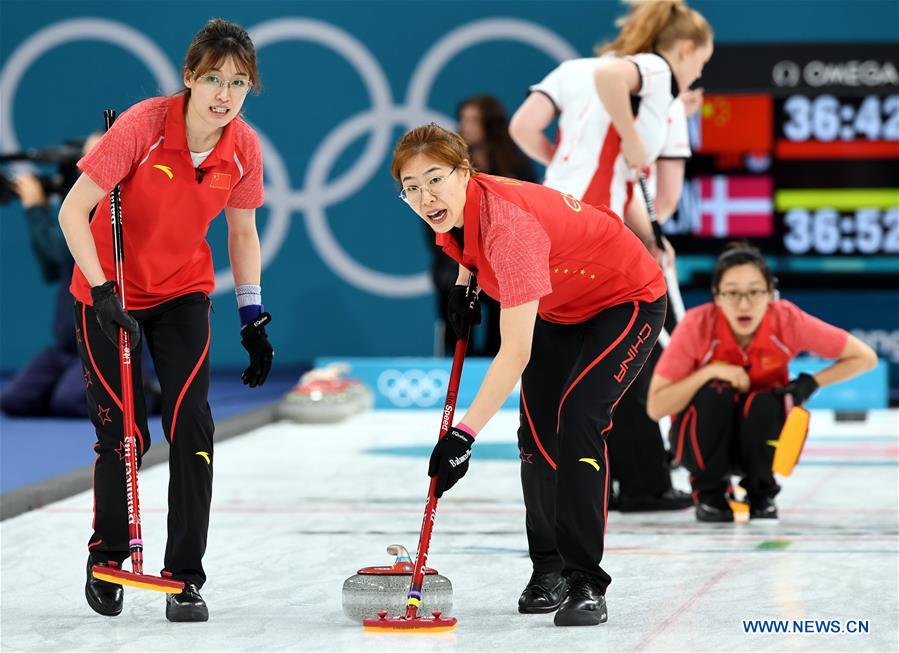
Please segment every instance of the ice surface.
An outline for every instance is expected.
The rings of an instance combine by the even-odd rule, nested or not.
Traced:
[[[516,600],[530,573],[515,444],[516,412],[501,412],[478,438],[468,476],[440,502],[428,564],[453,580],[457,631],[438,635],[389,635],[366,633],[341,613],[341,583],[362,566],[390,564],[385,545],[400,542],[415,553],[427,485],[425,457],[440,425],[438,412],[378,411],[335,425],[274,424],[216,446],[213,510],[206,563],[208,581],[202,592],[211,610],[208,624],[173,624],[165,621],[163,595],[126,588],[123,615],[108,619],[91,612],[83,597],[85,553],[91,517],[91,496],[88,492],[2,523],[2,594],[0,607],[2,651],[389,651],[577,651],[898,650],[897,532],[899,484],[897,412],[873,413],[866,423],[836,423],[828,412],[815,413],[804,458],[778,498],[782,518],[778,524],[699,524],[691,513],[610,514],[604,566],[614,579],[608,591],[609,623],[593,628],[555,628],[550,615],[519,615]],[[160,466],[143,471],[140,476],[147,569],[154,572],[162,567],[168,468]],[[743,619],[868,619],[868,634],[744,634]],[[678,471],[674,482],[686,490],[686,475]]]

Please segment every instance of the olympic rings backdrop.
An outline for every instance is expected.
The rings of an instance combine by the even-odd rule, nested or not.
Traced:
[[[144,98],[178,90],[182,57],[193,34],[211,17],[221,16],[247,26],[257,46],[264,89],[261,96],[247,98],[244,115],[262,137],[267,204],[257,213],[263,252],[263,298],[274,319],[271,329],[279,361],[298,362],[322,355],[427,355],[432,351],[435,307],[427,271],[429,256],[419,220],[398,200],[388,169],[393,143],[410,126],[433,120],[451,127],[457,101],[475,93],[492,93],[512,112],[528,89],[563,59],[590,54],[594,44],[612,36],[621,5],[612,1],[452,2],[58,2],[3,0],[0,28],[0,151],[54,145],[101,128],[103,108],[123,109]],[[747,2],[692,1],[710,20],[720,41],[792,40],[886,40],[894,37],[895,3],[870,0],[850,3]],[[54,288],[44,285],[30,250],[21,208],[15,203],[0,207],[0,366],[6,370],[22,364],[49,340]],[[225,220],[218,219],[209,232],[217,265],[213,349],[215,365],[237,365],[245,360],[237,336],[238,324],[227,257]]]

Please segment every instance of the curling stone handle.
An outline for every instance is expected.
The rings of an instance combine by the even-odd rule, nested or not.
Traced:
[[[403,545],[397,544],[392,544],[387,547],[387,553],[396,557],[395,563],[406,562],[411,562],[411,557],[407,549]]]

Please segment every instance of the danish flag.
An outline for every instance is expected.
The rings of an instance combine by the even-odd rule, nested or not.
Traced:
[[[768,176],[738,176],[716,175],[708,177],[699,177],[693,180],[694,192],[698,202],[698,223],[694,229],[694,233],[699,236],[719,238],[740,237],[773,237],[773,179]]]

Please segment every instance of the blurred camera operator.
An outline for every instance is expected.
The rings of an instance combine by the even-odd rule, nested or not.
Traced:
[[[51,210],[47,194],[48,188],[64,197],[74,181],[75,176],[62,174],[62,180],[57,185],[52,178],[41,178],[31,174],[20,174],[4,180],[13,195],[20,200],[26,217],[30,244],[46,283],[58,283],[53,312],[53,343],[42,350],[6,383],[0,396],[0,410],[7,415],[21,417],[39,416],[86,417],[85,377],[76,347],[77,334],[74,326],[71,297],[69,290],[74,264],[58,222],[55,210]],[[88,137],[77,154],[88,151],[100,137],[99,133]],[[61,172],[67,162],[59,161]]]

